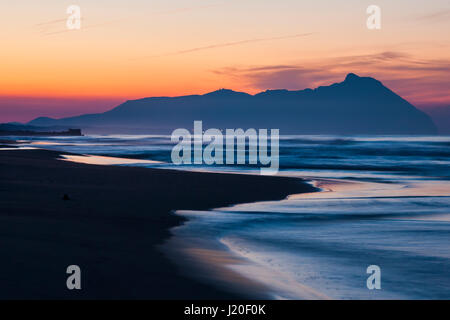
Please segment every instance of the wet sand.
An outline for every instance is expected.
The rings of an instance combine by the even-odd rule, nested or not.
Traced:
[[[172,214],[174,210],[201,210],[255,201],[283,199],[290,194],[310,192],[315,189],[300,179],[230,174],[202,173],[132,167],[93,165],[58,160],[60,153],[41,149],[20,150],[0,150],[0,299],[202,299],[242,298],[211,285],[202,284],[183,275],[177,267],[157,247],[170,237],[169,229],[183,222],[183,218]],[[66,267],[74,264],[80,266],[82,274],[82,289],[69,291],[66,287]],[[70,200],[62,200],[65,193]]]

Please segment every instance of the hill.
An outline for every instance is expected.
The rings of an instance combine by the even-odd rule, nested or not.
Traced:
[[[223,89],[202,95],[194,95],[175,97],[154,97],[128,101],[107,112],[60,119],[38,118],[28,124],[39,126],[56,126],[77,127],[89,132],[126,133],[170,133],[177,128],[192,128],[194,120],[203,120],[203,128],[279,128],[281,134],[436,134],[437,130],[431,118],[385,86],[378,80],[368,77],[360,77],[354,74],[348,74],[343,82],[317,88],[294,91],[284,90],[268,90],[255,95]]]

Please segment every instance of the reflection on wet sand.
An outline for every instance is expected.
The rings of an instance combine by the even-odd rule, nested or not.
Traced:
[[[186,224],[173,230],[175,236],[168,242],[168,247],[179,249],[177,257],[192,266],[194,274],[207,266],[207,270],[201,274],[205,282],[218,282],[252,295],[252,288],[259,287],[273,299],[380,298],[384,299],[417,298],[394,290],[387,290],[371,294],[364,286],[365,271],[367,255],[393,272],[410,272],[414,278],[412,270],[426,268],[429,258],[420,258],[424,256],[446,259],[449,253],[440,243],[439,233],[429,239],[415,236],[427,230],[426,220],[441,222],[450,221],[450,212],[444,207],[450,197],[450,181],[441,180],[404,180],[399,183],[388,183],[333,179],[317,179],[311,182],[323,192],[291,195],[286,200],[241,204],[225,208],[219,208],[210,212],[182,211],[176,213],[190,218]],[[360,284],[347,281],[356,275],[361,272]],[[406,258],[411,264],[411,271],[405,270],[403,262]],[[438,277],[440,273],[436,270],[427,270]],[[415,255],[417,266],[411,261]],[[425,225],[417,224],[424,220]],[[419,296],[426,294],[418,291]],[[382,232],[388,232],[388,238]]]
[[[163,162],[149,160],[145,160],[133,159],[113,157],[101,156],[97,156],[85,155],[81,156],[77,155],[64,155],[62,160],[75,162],[80,163],[88,164],[103,165],[115,165],[138,164],[157,164]]]

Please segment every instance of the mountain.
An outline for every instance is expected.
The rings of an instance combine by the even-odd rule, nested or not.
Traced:
[[[60,119],[38,118],[28,124],[40,126],[67,126],[81,128],[86,132],[147,133],[170,133],[177,128],[192,129],[194,120],[203,120],[203,128],[256,128],[279,128],[281,134],[433,134],[438,132],[430,117],[390,90],[379,81],[369,77],[360,77],[352,73],[347,75],[343,82],[317,88],[294,91],[282,90],[268,90],[255,95],[223,89],[202,95],[194,95],[175,97],[154,97],[128,101],[107,112]]]
[[[441,106],[437,107],[429,107],[423,110],[433,119],[438,129],[439,133],[449,135],[450,133],[450,106]]]

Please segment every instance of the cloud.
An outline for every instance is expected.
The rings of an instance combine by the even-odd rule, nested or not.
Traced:
[[[227,67],[211,71],[219,76],[232,78],[235,83],[239,83],[248,90],[284,89],[297,90],[316,87],[342,81],[347,73],[353,72],[362,76],[370,76],[376,78],[408,100],[422,104],[428,103],[450,103],[450,83],[447,78],[450,73],[450,60],[426,59],[417,58],[402,52],[387,51],[364,55],[352,55],[335,57],[326,60],[309,62],[307,65],[302,63],[294,64],[241,67]]]
[[[419,20],[426,21],[447,21],[450,17],[450,9],[442,9],[442,10],[427,14],[419,17]]]
[[[68,32],[72,32],[82,30],[100,27],[107,25],[109,25],[122,22],[127,19],[118,19],[120,20],[115,20],[103,22],[104,23],[94,24],[88,25],[82,24],[80,29],[78,30],[74,30],[68,29],[68,28],[56,31],[48,32],[49,31],[43,32],[44,37],[45,36],[54,35]]]
[[[312,33],[301,33],[303,34],[298,34],[282,36],[261,38],[256,38],[236,41],[210,45],[186,49],[172,52],[158,55],[148,56],[137,58],[131,60],[138,60],[148,58],[152,58],[169,56],[185,54],[200,51],[219,48],[227,47],[259,42],[272,41],[290,39],[304,37],[314,34]]]
[[[213,71],[217,74],[235,78],[237,80],[244,80],[247,86],[263,90],[268,89],[288,89],[293,90],[301,88],[306,88],[319,81],[330,79],[332,75],[319,68],[309,67],[309,68],[298,65],[279,65],[275,66],[263,66],[244,68],[231,68]]]
[[[161,11],[153,12],[131,17],[122,18],[88,25],[82,24],[81,30],[95,28],[113,24],[126,22],[135,21],[140,18],[148,18],[149,15],[163,15],[181,13],[187,12],[199,9],[203,9],[223,5],[223,3],[212,3],[212,4],[187,7]],[[42,33],[45,36],[54,35],[74,31],[69,29],[65,28],[67,17],[63,19],[57,19],[39,23],[34,26],[38,28],[38,32]],[[82,22],[84,20],[82,16],[81,18]],[[54,28],[58,26],[58,29]],[[62,25],[63,29],[60,28]]]

